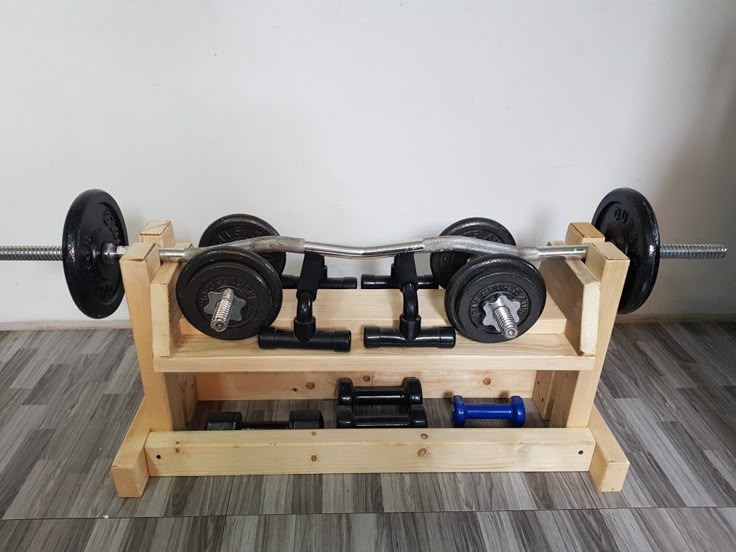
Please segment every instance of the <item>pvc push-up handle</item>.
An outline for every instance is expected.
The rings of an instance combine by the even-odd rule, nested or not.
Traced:
[[[520,396],[512,396],[507,404],[489,404],[465,403],[462,396],[456,395],[453,398],[452,424],[458,428],[464,426],[466,420],[477,419],[503,419],[510,420],[515,427],[522,427],[525,421],[525,409],[523,401]]]

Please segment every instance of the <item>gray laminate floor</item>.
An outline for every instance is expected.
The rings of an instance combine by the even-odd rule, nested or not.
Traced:
[[[633,464],[622,494],[599,494],[584,474],[432,474],[337,475],[152,479],[142,499],[117,499],[108,469],[140,399],[141,391],[130,333],[123,330],[23,332],[0,332],[0,550],[316,550],[525,550],[736,550],[736,323],[618,325],[597,397],[600,408]],[[196,423],[201,423],[208,409],[242,407],[250,417],[282,417],[292,406],[317,406],[333,417],[330,401],[283,403],[203,404]],[[433,424],[445,423],[449,406],[442,401],[430,401],[429,411]],[[532,410],[531,423],[539,422]]]

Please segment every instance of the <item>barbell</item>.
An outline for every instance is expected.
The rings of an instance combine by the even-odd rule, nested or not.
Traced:
[[[61,246],[0,245],[0,261],[62,261],[69,291],[77,307],[90,318],[104,318],[115,312],[125,294],[118,260],[128,252],[128,237],[123,215],[116,201],[105,191],[93,189],[83,192],[75,198],[66,215]],[[593,218],[593,224],[612,242],[627,255],[631,261],[619,309],[621,313],[631,312],[645,302],[655,284],[660,259],[714,259],[726,256],[727,248],[719,244],[661,244],[659,230],[654,211],[644,196],[635,190],[620,188],[608,194],[598,207]],[[313,242],[298,238],[271,235],[233,241],[228,246],[260,254],[275,253],[315,253],[329,257],[350,258],[370,258],[391,257],[404,253],[436,253],[451,252],[471,255],[510,255],[530,261],[549,259],[585,259],[589,245],[523,247],[464,235],[443,235],[394,244],[368,247],[359,247]],[[220,245],[202,247],[176,248],[161,248],[157,251],[162,262],[185,262]]]

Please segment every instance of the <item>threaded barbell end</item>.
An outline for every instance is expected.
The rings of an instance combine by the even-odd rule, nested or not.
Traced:
[[[226,288],[223,293],[221,298],[216,307],[211,319],[210,327],[217,332],[220,333],[226,330],[230,321],[235,298],[234,291],[230,288]]]
[[[63,261],[62,246],[30,246],[26,245],[12,246],[0,246],[0,261]]]
[[[667,259],[717,259],[725,257],[727,253],[727,247],[720,244],[664,244],[660,246],[660,258]]]

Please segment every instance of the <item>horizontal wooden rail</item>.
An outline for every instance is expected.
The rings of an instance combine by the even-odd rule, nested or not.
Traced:
[[[588,428],[439,428],[435,429],[356,429],[233,431],[151,432],[146,442],[145,449],[150,474],[158,476],[337,473],[440,472],[449,471],[588,471],[596,443]]]

